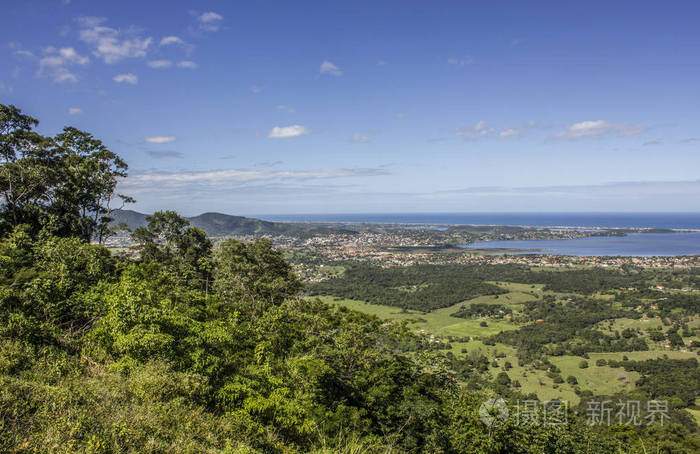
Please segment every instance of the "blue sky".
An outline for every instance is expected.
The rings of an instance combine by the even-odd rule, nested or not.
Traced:
[[[586,2],[458,1],[425,2],[149,1],[26,0],[4,4],[0,27],[0,102],[15,105],[41,120],[39,131],[51,135],[69,124],[93,133],[129,163],[130,175],[119,190],[137,198],[136,210],[176,209],[187,215],[216,211],[237,214],[373,212],[632,211],[700,211],[700,2],[680,1],[669,4],[647,1]]]

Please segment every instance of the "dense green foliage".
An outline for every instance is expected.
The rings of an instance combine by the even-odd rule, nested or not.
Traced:
[[[637,383],[637,388],[646,394],[648,399],[668,399],[674,405],[678,407],[685,407],[694,405],[696,397],[700,394],[700,365],[695,358],[684,360],[665,359],[654,359],[643,361],[624,361],[620,364],[625,370],[639,372],[643,376]]]
[[[602,331],[591,328],[599,322],[626,316],[637,317],[635,313],[613,309],[611,302],[589,299],[567,302],[541,301],[527,306],[526,313],[531,322],[517,330],[499,333],[492,340],[518,347],[521,358],[533,358],[537,353],[546,352],[557,355],[568,354],[580,355],[590,352],[607,352],[640,351],[649,350],[643,338],[605,335]]]
[[[311,294],[323,294],[393,306],[422,310],[429,310],[454,304],[475,296],[504,293],[500,289],[486,282],[495,281],[529,284],[544,284],[544,289],[555,292],[589,295],[603,291],[612,291],[621,288],[632,288],[647,289],[650,283],[660,280],[677,288],[700,282],[698,275],[699,271],[694,269],[666,272],[606,269],[602,268],[590,269],[564,270],[553,272],[535,271],[524,265],[416,265],[404,267],[384,268],[368,264],[351,262],[347,264],[347,271],[339,277],[312,285],[309,289]],[[690,307],[698,311],[694,297],[679,296],[664,305],[669,309],[677,307]],[[655,295],[649,289],[646,294]]]
[[[310,294],[330,294],[340,297],[417,310],[428,311],[438,308],[450,306],[461,301],[482,295],[504,294],[504,290],[494,285],[483,282],[464,267],[423,265],[410,267],[383,268],[365,265],[351,265],[341,277],[313,285],[310,289]]]
[[[72,127],[65,127],[63,132],[52,138],[39,135],[32,129],[39,123],[36,119],[23,114],[15,107],[0,104],[0,208],[0,233],[7,233],[17,226],[24,225],[34,236],[41,230],[60,236],[75,236],[90,242],[94,237],[101,242],[110,232],[112,205],[114,198],[128,203],[131,199],[114,193],[118,177],[126,176],[127,164],[91,135]]]

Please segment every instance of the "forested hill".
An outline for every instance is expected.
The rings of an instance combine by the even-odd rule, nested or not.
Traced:
[[[263,235],[263,234],[300,236],[323,233],[340,232],[348,233],[350,231],[341,227],[295,223],[271,222],[253,218],[216,213],[205,213],[200,215],[188,218],[191,225],[200,229],[210,236]],[[132,231],[137,228],[145,226],[148,222],[146,219],[147,215],[133,210],[117,210],[112,213],[114,225],[121,223],[128,225]]]

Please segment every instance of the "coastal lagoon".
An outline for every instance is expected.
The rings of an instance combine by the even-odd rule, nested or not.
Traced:
[[[543,240],[511,240],[479,242],[461,246],[470,249],[507,249],[511,251],[515,249],[520,253],[531,254],[546,254],[580,256],[667,256],[700,255],[700,232],[679,232],[677,233],[634,233],[623,236],[613,236],[607,237],[599,236],[571,239]]]

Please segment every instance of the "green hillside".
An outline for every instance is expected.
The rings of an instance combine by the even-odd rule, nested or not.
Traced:
[[[215,237],[252,235],[286,235],[299,237],[310,236],[317,234],[326,234],[335,232],[352,233],[355,232],[344,227],[298,223],[273,222],[252,218],[216,213],[205,213],[200,215],[187,218],[192,225],[204,231],[207,235]],[[112,225],[123,223],[129,226],[132,231],[147,224],[146,219],[148,215],[131,210],[116,210],[110,215],[114,218]]]

